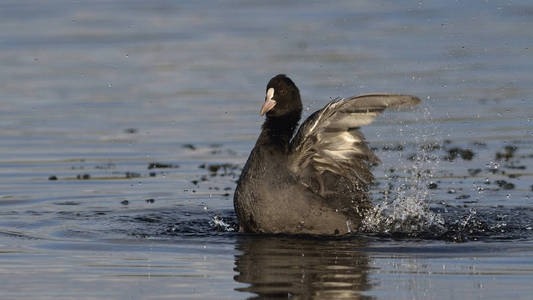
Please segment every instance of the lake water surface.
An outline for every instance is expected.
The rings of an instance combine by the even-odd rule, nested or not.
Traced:
[[[0,2],[0,265],[1,299],[166,299],[231,299],[260,297],[310,299],[376,298],[381,299],[530,299],[533,291],[533,7],[529,0],[461,2],[449,1],[293,1],[203,1],[5,1]],[[365,233],[343,238],[331,238],[247,235],[234,232],[233,191],[241,169],[259,133],[262,118],[258,114],[268,79],[279,73],[287,73],[300,88],[307,116],[334,98],[374,92],[407,93],[420,97],[425,102],[414,110],[385,113],[363,131],[383,163],[373,170],[378,180],[372,189],[375,209],[366,222]]]

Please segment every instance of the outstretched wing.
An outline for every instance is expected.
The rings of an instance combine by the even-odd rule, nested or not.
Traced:
[[[307,186],[313,182],[318,184],[321,193],[325,192],[324,181],[320,178],[325,172],[337,178],[341,177],[346,181],[354,184],[360,189],[364,190],[373,179],[369,166],[380,162],[376,155],[368,148],[363,135],[359,130],[360,126],[368,125],[387,108],[398,108],[411,106],[420,103],[420,99],[413,96],[405,95],[371,94],[344,99],[337,99],[330,102],[322,109],[316,112],[306,119],[292,140],[290,146],[289,167]]]

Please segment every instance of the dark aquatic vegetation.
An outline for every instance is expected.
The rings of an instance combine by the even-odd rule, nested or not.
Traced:
[[[479,168],[476,168],[472,169],[468,169],[468,172],[470,176],[475,176],[481,173],[483,171]]]
[[[179,168],[180,166],[176,164],[170,164],[158,162],[152,162],[150,163],[149,163],[147,168],[150,169],[171,168]]]
[[[126,172],[125,175],[125,177],[129,179],[132,178],[136,178],[141,177],[141,174],[140,173],[132,172]]]
[[[130,134],[134,134],[138,132],[138,129],[134,128],[128,128],[124,129],[124,132]]]
[[[473,156],[475,155],[473,151],[469,149],[459,148],[460,147],[455,147],[447,150],[448,154],[445,158],[446,160],[450,160],[450,161],[454,160],[459,157],[460,157],[464,160],[472,160]]]
[[[436,189],[438,187],[437,183],[433,182],[432,182],[428,184],[428,188],[431,189]]]
[[[90,174],[86,173],[82,174],[80,174],[76,175],[76,178],[82,180],[87,180],[91,178]]]
[[[196,147],[192,144],[185,144],[181,147],[191,150],[196,150]]]
[[[503,153],[499,152],[496,153],[495,158],[498,160],[503,160],[507,161],[514,157],[515,152],[517,151],[518,147],[511,145],[507,145],[509,146],[505,146],[504,151]]]
[[[512,183],[508,182],[504,180],[496,180],[495,183],[500,187],[506,190],[510,190],[515,188],[515,185]]]
[[[392,146],[387,145],[382,147],[381,150],[384,151],[403,151],[404,149],[404,147],[400,144]]]
[[[224,163],[226,164],[208,164],[207,166],[203,165],[203,168],[206,168],[209,172],[217,174],[216,173],[220,170],[222,170],[224,175],[233,174],[229,172],[239,169],[239,166],[234,164]]]

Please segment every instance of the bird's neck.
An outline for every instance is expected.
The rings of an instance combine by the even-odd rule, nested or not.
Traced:
[[[301,115],[301,111],[297,111],[292,113],[277,117],[267,117],[265,121],[262,126],[262,131],[258,141],[258,143],[263,144],[271,144],[279,146],[285,148],[287,147],[300,119]]]

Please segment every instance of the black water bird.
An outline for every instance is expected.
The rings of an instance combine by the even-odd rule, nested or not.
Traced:
[[[302,105],[299,90],[290,78],[282,74],[272,77],[267,86],[265,101],[260,110],[261,115],[266,115],[266,119],[262,126],[262,130],[241,174],[234,196],[234,204],[241,232],[334,235],[355,232],[359,229],[366,210],[371,207],[367,192],[369,184],[374,180],[369,166],[380,162],[373,152],[369,149],[359,128],[370,123],[387,108],[397,108],[411,106],[421,102],[417,97],[406,95],[378,94],[363,95],[344,99],[335,99],[306,119],[294,136],[294,132],[301,117]]]

